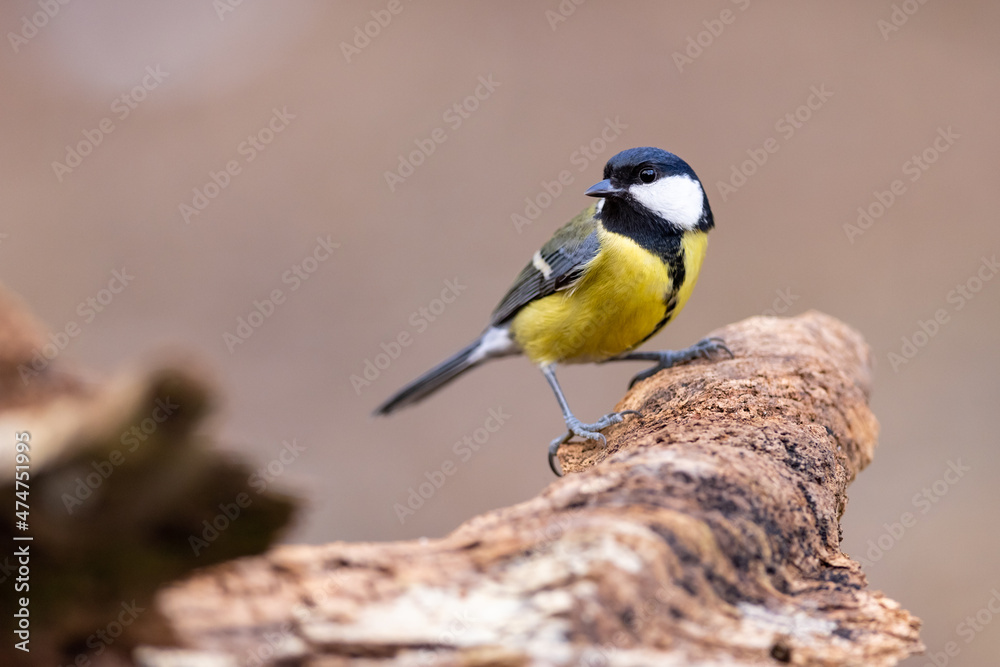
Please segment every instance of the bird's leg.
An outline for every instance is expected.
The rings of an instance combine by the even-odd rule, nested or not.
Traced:
[[[608,361],[637,360],[657,361],[656,365],[651,368],[636,375],[629,384],[629,388],[633,387],[637,382],[648,378],[660,371],[678,364],[685,363],[700,358],[711,360],[714,354],[723,352],[733,358],[733,354],[722,339],[717,337],[708,337],[685,349],[676,351],[666,350],[661,351],[631,352],[613,358]]]
[[[639,411],[631,410],[609,413],[596,422],[589,424],[582,423],[572,414],[565,397],[558,382],[552,365],[544,365],[541,369],[554,392],[561,408],[566,426],[568,431],[550,443],[548,454],[550,467],[557,476],[563,476],[559,468],[556,454],[560,446],[571,439],[575,435],[585,439],[592,440],[600,439],[606,442],[605,436],[598,431],[612,424],[622,422],[626,414],[639,414]]]

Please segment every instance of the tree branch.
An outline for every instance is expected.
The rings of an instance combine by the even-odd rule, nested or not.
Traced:
[[[384,665],[648,665],[703,664],[890,665],[919,650],[918,620],[878,592],[868,591],[861,567],[839,548],[847,484],[872,460],[878,425],[868,406],[871,357],[859,335],[835,319],[813,312],[792,319],[754,318],[717,330],[737,356],[732,360],[697,362],[665,371],[637,385],[615,409],[640,409],[643,416],[608,429],[608,445],[567,444],[559,452],[566,475],[528,502],[473,518],[444,539],[397,543],[279,547],[263,556],[217,566],[161,592],[156,605],[188,664],[338,665],[362,656]],[[179,657],[175,649],[144,647],[139,653],[142,665],[160,667]]]

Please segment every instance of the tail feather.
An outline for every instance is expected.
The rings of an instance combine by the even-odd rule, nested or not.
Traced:
[[[401,408],[418,402],[447,384],[466,371],[471,369],[490,359],[517,353],[517,349],[511,341],[505,328],[490,328],[484,335],[441,363],[402,388],[374,411],[376,416],[389,414]]]

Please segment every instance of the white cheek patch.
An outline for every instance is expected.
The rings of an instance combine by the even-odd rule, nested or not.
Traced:
[[[654,213],[678,226],[688,230],[696,228],[704,212],[703,208],[704,194],[702,188],[698,182],[685,175],[679,175],[661,178],[649,184],[634,184],[629,187],[629,191],[635,200]]]

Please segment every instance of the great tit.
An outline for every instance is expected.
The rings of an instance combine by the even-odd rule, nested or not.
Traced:
[[[556,456],[559,446],[575,435],[585,439],[605,439],[599,431],[636,411],[613,412],[592,423],[583,423],[572,414],[555,374],[556,364],[636,360],[655,361],[655,366],[635,376],[629,387],[667,367],[722,352],[733,355],[720,338],[707,338],[682,351],[633,351],[679,314],[691,296],[706,253],[708,232],[715,224],[706,194],[693,169],[680,157],[659,148],[643,147],[624,150],[607,161],[602,180],[584,193],[600,200],[567,223],[535,254],[493,312],[488,327],[474,342],[398,391],[374,411],[381,416],[420,401],[466,371],[492,359],[523,353],[540,368],[559,401],[567,431],[549,445],[549,464],[555,474],[561,475]]]

